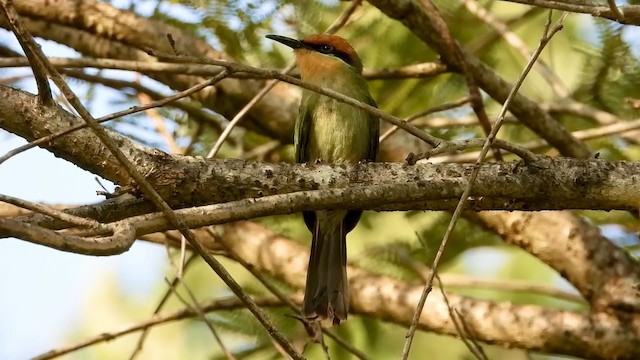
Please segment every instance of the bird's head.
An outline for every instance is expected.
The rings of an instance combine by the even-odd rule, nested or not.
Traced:
[[[351,45],[343,38],[338,36],[320,34],[322,35],[312,35],[300,40],[292,39],[287,37],[276,35],[267,35],[266,37],[290,47],[294,50],[302,79],[306,81],[313,82],[322,78],[337,76],[348,71],[355,72],[358,74],[362,74],[362,63],[359,57]]]

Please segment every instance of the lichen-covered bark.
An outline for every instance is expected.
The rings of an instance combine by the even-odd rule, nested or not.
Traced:
[[[386,186],[387,192],[375,200],[380,206],[364,205],[361,198],[349,205],[354,208],[363,207],[381,210],[436,209],[452,209],[465,187],[472,168],[469,164],[421,164],[414,166],[398,163],[380,163],[345,165],[299,165],[280,163],[274,164],[236,160],[209,160],[185,156],[173,156],[157,150],[143,147],[123,136],[111,133],[124,153],[147,178],[157,191],[174,206],[189,206],[223,202],[267,195],[325,188],[341,188],[349,186]],[[537,163],[527,165],[520,163],[491,163],[483,165],[471,195],[470,207],[476,210],[498,209],[515,210],[575,209],[633,209],[640,201],[640,164],[629,162],[610,162],[603,160],[582,160],[567,158],[542,158]],[[59,131],[82,121],[58,107],[42,107],[35,96],[18,90],[0,86],[0,97],[7,99],[9,106],[0,107],[0,127],[30,140]],[[82,130],[63,137],[46,146],[51,152],[85,169],[122,185],[132,185],[118,162],[113,158],[91,131]]]

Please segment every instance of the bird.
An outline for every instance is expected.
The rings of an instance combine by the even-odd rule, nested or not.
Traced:
[[[303,89],[301,102],[294,132],[295,160],[299,163],[357,163],[376,160],[379,143],[379,118],[363,110],[309,90]],[[301,311],[306,320],[319,321],[327,319],[335,326],[346,320],[349,309],[349,298],[347,272],[346,235],[357,226],[362,210],[321,210],[303,212],[304,222],[313,236],[307,274],[304,298]],[[373,106],[378,107],[370,94],[368,84],[362,74],[363,67],[361,59],[346,39],[335,35],[317,34],[299,40],[277,35],[265,36],[293,49],[301,79],[307,83],[330,89]]]

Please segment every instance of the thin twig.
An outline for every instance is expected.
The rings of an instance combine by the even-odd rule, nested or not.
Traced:
[[[55,349],[49,351],[34,357],[30,360],[46,360],[51,359],[97,344],[110,341],[131,333],[143,330],[147,331],[150,327],[184,319],[196,317],[197,313],[191,308],[187,307],[167,315],[161,316],[156,314],[150,318],[120,330],[111,332],[106,332],[92,338],[84,340],[75,344]],[[209,301],[209,302],[200,305],[204,312],[209,312],[223,310],[231,310],[245,307],[244,303],[235,297],[228,297]],[[274,307],[283,305],[279,300],[271,296],[264,296],[253,300],[262,307]]]
[[[407,334],[402,353],[402,358],[406,360],[408,357],[419,319],[423,309],[426,300],[432,288],[433,281],[436,271],[452,232],[462,212],[480,169],[480,165],[492,144],[504,120],[509,105],[530,71],[538,57],[546,45],[556,33],[562,29],[562,23],[568,13],[563,14],[556,24],[551,27],[551,18],[552,12],[550,11],[549,16],[545,25],[544,32],[539,44],[525,68],[510,92],[502,107],[500,112],[487,138],[470,176],[466,187],[455,209],[439,248],[433,261],[429,275],[424,287],[410,326]]]
[[[470,332],[466,322],[457,309],[453,309],[445,292],[443,283],[436,271],[436,278],[438,281],[439,288],[449,312],[450,317],[461,339],[470,352],[479,360],[489,360],[483,349],[475,338]]]
[[[224,68],[218,65],[213,65],[197,63],[154,62],[131,60],[124,60],[105,58],[54,58],[48,58],[56,68],[65,73],[76,71],[71,69],[83,68],[108,69],[138,72],[146,74],[155,73],[192,75],[209,77],[218,75]],[[368,80],[397,79],[423,78],[436,76],[448,71],[446,65],[436,62],[427,62],[392,68],[365,68],[362,75]],[[0,58],[0,68],[19,67],[30,67],[29,60],[16,54],[11,57]],[[271,78],[267,73],[249,73],[237,72],[229,75],[230,78],[251,79],[260,79]]]
[[[228,360],[236,360],[235,356],[227,349],[217,331],[209,319],[205,315],[204,311],[198,302],[194,294],[186,283],[182,282],[182,285],[187,293],[192,303],[184,302],[184,305],[194,310],[199,318],[203,319],[205,323],[211,332],[222,351],[226,356]],[[168,284],[172,284],[169,280],[165,278]],[[173,290],[177,293],[174,287]]]
[[[417,113],[406,118],[405,121],[410,122],[431,114],[444,111],[453,109],[464,105],[468,103],[472,100],[472,96],[466,96],[457,100],[447,103],[442,104]],[[400,127],[394,125],[388,129],[385,133],[380,136],[379,142],[381,143],[395,133]]]
[[[445,273],[441,275],[437,272],[436,283],[446,282],[448,287],[483,289],[494,291],[502,291],[515,292],[545,296],[571,302],[582,305],[585,304],[585,299],[579,295],[558,289],[550,286],[519,281],[502,279],[498,280],[494,279],[476,278],[463,275]],[[431,268],[412,258],[407,251],[402,251],[397,254],[400,258],[402,263],[407,265],[407,267],[417,274],[426,282]]]
[[[11,1],[3,0],[0,9],[5,18],[8,20],[10,27],[15,34],[17,39],[26,55],[29,65],[33,72],[37,86],[38,92],[38,97],[43,105],[52,105],[54,102],[51,89],[49,85],[46,70],[38,59],[37,53],[34,49],[39,49],[39,45],[34,40],[25,29],[20,26],[19,27],[18,18],[10,15],[8,7],[11,6]]]
[[[640,130],[640,119],[636,119],[628,122],[620,122],[610,125],[576,131],[571,133],[573,137],[579,140],[591,140],[612,135],[619,135],[623,137],[625,133]],[[473,152],[464,154],[448,156],[441,161],[454,162],[468,162],[476,160],[480,152]],[[546,148],[551,146],[546,141],[539,139],[522,144],[518,144],[519,148],[526,149],[529,151],[537,150]],[[437,148],[431,153],[429,153],[429,157],[435,156]],[[492,154],[487,154],[486,158],[491,158]],[[428,153],[416,155],[416,157],[419,157]],[[441,154],[445,151],[438,151],[437,154]]]
[[[161,137],[165,139],[166,144],[170,152],[174,154],[180,154],[184,151],[177,144],[175,137],[168,131],[165,125],[164,120],[162,116],[156,108],[146,109],[145,113],[153,122],[157,132]],[[150,96],[141,92],[137,94],[137,96],[139,101],[142,106],[149,104],[152,100],[151,100]]]
[[[520,53],[523,58],[527,59],[531,57],[531,50],[519,36],[515,32],[511,31],[507,25],[496,18],[492,15],[476,0],[457,0],[463,3],[469,12],[488,25],[510,45]],[[556,97],[563,98],[569,96],[569,91],[552,69],[548,66],[544,60],[540,59],[535,65],[539,72],[550,86]]]
[[[98,124],[124,116],[140,112],[153,108],[162,106],[190,95],[207,87],[215,84],[228,76],[228,71],[223,71],[212,78],[202,82],[186,90],[177,93],[173,95],[160,100],[151,102],[143,106],[137,106],[105,116],[95,119]],[[52,141],[60,137],[68,134],[88,127],[88,123],[81,123],[59,132],[40,138],[29,143],[14,149],[8,152],[0,158],[0,164],[12,157],[29,149]]]
[[[4,202],[39,213],[44,214],[77,226],[84,226],[92,228],[101,229],[105,231],[109,231],[105,225],[95,220],[87,218],[84,218],[72,215],[43,204],[36,203],[21,199],[6,195],[0,194],[0,201]]]
[[[153,89],[140,83],[131,81],[104,77],[105,76],[87,74],[84,71],[64,69],[63,73],[68,76],[90,83],[100,84],[118,90],[131,89],[138,93],[143,93],[147,95],[155,101],[164,99],[167,95]],[[201,103],[189,98],[183,98],[165,105],[167,105],[183,111],[199,123],[204,123],[211,126],[217,131],[221,132],[223,127],[222,125],[227,123],[228,119],[214,111],[209,111],[204,109]]]
[[[178,283],[182,280],[177,275],[170,283],[168,288],[153,312],[152,317],[155,317],[161,310],[164,306],[166,304]],[[128,359],[132,360],[141,352],[142,348],[150,330],[150,327],[145,327],[139,337],[134,350]],[[196,258],[198,256],[193,252],[185,262],[183,268],[183,275]]]
[[[158,58],[180,62],[202,63],[223,66],[233,73],[238,72],[244,72],[254,74],[258,74],[292,84],[315,92],[319,94],[324,95],[355,107],[397,126],[434,147],[440,144],[445,140],[432,136],[420,129],[398,117],[386,113],[377,108],[333,90],[305,82],[299,79],[279,72],[275,70],[268,70],[256,68],[242,64],[230,62],[222,60],[189,56],[183,55],[178,56],[162,53],[153,49],[146,48],[147,53]]]
[[[575,13],[589,14],[595,17],[606,18],[624,24],[640,25],[638,21],[638,16],[640,13],[640,6],[634,5],[625,5],[621,7],[617,7],[618,11],[623,14],[629,12],[634,19],[630,21],[625,15],[622,19],[618,17],[613,9],[609,5],[593,4],[588,1],[576,1],[544,0],[500,0],[507,2],[517,3],[545,8],[552,10],[557,10]]]
[[[450,317],[458,334],[463,342],[474,356],[480,360],[487,360],[483,350],[479,345],[474,337],[469,338],[469,332],[464,329],[468,328],[460,325],[465,320],[460,316],[456,317],[457,311],[452,308],[447,295],[444,289],[444,285],[437,271],[435,271],[435,277],[442,295]],[[428,281],[430,269],[422,263],[414,260],[408,253],[408,251],[404,250],[398,254],[402,257],[402,261],[408,265],[410,269],[414,271],[417,275],[421,277],[424,282]],[[427,244],[417,231],[414,232],[417,238],[422,245],[423,249],[427,255]]]
[[[410,153],[406,159],[409,164],[413,164],[422,159],[428,159],[439,154],[472,148],[483,147],[487,140],[481,138],[479,139],[461,140],[448,142],[444,144],[417,155]],[[493,139],[492,146],[505,150],[517,155],[527,164],[534,162],[538,159],[537,155],[521,145],[513,143],[500,139]]]
[[[235,127],[253,107],[256,104],[279,82],[276,80],[270,80],[265,87],[264,87],[238,112],[225,128],[214,145],[208,153],[206,157],[209,158],[213,158],[217,153],[231,132]],[[283,74],[286,74],[292,70],[295,64],[290,64],[283,70]]]
[[[471,98],[471,106],[479,121],[484,133],[488,135],[491,129],[491,124],[485,110],[483,99],[474,74],[469,69],[468,61],[458,42],[454,39],[446,22],[436,7],[431,0],[421,0],[420,3],[424,13],[432,24],[443,46],[444,51],[449,54],[443,57],[451,63],[447,65],[456,66],[464,78]],[[501,160],[501,155],[498,149],[495,149],[495,155],[497,159]]]
[[[482,49],[490,49],[502,36],[496,32],[492,32],[484,36],[474,39],[467,43],[465,43],[465,49],[471,53],[476,53]],[[542,8],[532,7],[522,14],[518,14],[504,22],[507,27],[513,31],[514,31],[519,27],[525,25],[527,21],[536,17],[546,10]]]

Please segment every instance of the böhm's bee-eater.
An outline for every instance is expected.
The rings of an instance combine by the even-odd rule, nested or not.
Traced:
[[[357,163],[363,161],[375,161],[378,149],[379,119],[366,112],[336,100],[305,89],[303,93],[294,135],[296,162]],[[313,235],[302,312],[307,319],[329,319],[336,325],[347,318],[349,299],[346,269],[346,236],[356,225],[363,211],[353,210],[325,210],[304,212],[304,222]],[[376,105],[369,92],[368,85],[362,74],[362,62],[352,46],[342,37],[327,35],[311,35],[301,41],[273,34],[266,37],[291,47],[294,51],[301,79],[308,83],[331,89],[376,107]]]

